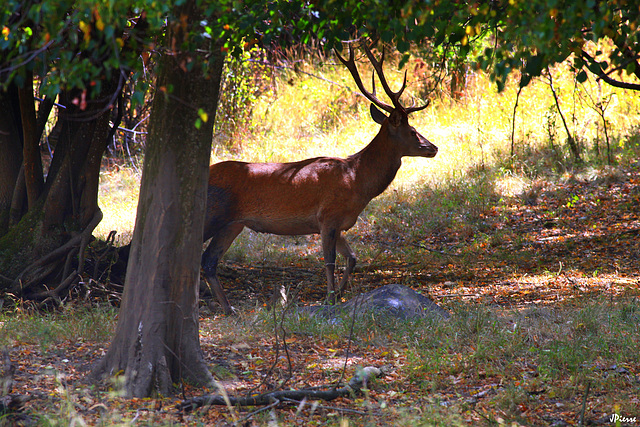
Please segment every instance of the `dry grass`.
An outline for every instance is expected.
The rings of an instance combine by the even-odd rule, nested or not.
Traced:
[[[134,169],[130,168],[124,168],[117,170],[110,170],[101,172],[100,179],[99,199],[98,202],[104,216],[102,221],[98,225],[94,233],[97,237],[105,240],[112,230],[116,230],[118,233],[116,244],[121,245],[128,243],[131,239],[135,223],[136,212],[140,183],[140,174],[136,173]]]

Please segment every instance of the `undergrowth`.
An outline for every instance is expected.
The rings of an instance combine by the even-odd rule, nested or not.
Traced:
[[[508,418],[515,422],[521,421],[522,408],[539,404],[538,396],[543,394],[559,401],[573,400],[589,384],[592,393],[615,392],[616,403],[625,413],[634,414],[635,396],[640,389],[636,379],[630,370],[640,362],[640,338],[637,324],[640,314],[640,302],[631,296],[608,303],[601,300],[587,298],[572,304],[516,310],[497,308],[476,304],[452,307],[452,319],[446,320],[437,317],[411,322],[397,320],[380,322],[365,316],[354,322],[348,314],[335,323],[318,318],[296,315],[288,309],[275,316],[265,311],[244,321],[253,330],[250,336],[279,333],[279,338],[286,341],[283,331],[289,336],[304,336],[327,348],[335,346],[336,341],[349,346],[354,357],[375,348],[382,357],[379,363],[386,362],[398,369],[402,379],[431,397],[418,409],[430,423],[454,425],[460,421],[458,416],[472,410],[476,402],[473,394],[489,392],[488,405],[499,407]],[[450,394],[455,389],[460,393],[466,382],[477,384],[487,383],[487,389],[471,390],[465,399]],[[405,413],[403,421],[413,420],[419,424],[420,418]],[[377,384],[387,391],[394,390],[394,384]],[[342,365],[336,362],[334,369],[337,373]],[[443,407],[449,408],[444,416]]]
[[[54,348],[60,343],[70,341],[74,342],[89,341],[106,342],[111,338],[115,325],[114,318],[117,313],[117,309],[111,306],[83,307],[72,303],[60,312],[44,313],[27,309],[15,308],[10,311],[0,311],[0,347],[9,346],[18,343],[32,345],[37,345],[43,350]]]

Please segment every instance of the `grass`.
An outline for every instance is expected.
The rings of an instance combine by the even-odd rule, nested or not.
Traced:
[[[517,310],[494,308],[479,304],[453,307],[451,320],[427,319],[415,322],[362,320],[356,323],[352,332],[349,321],[337,326],[293,316],[282,319],[264,311],[242,311],[237,318],[202,318],[201,338],[204,351],[214,357],[225,353],[227,358],[219,360],[239,392],[261,380],[254,375],[266,373],[275,383],[287,377],[287,359],[294,363],[293,387],[301,387],[321,374],[323,384],[338,380],[345,365],[348,375],[359,365],[382,364],[391,367],[391,374],[375,382],[373,395],[346,404],[365,415],[345,416],[351,425],[468,425],[469,420],[478,417],[485,424],[528,425],[527,414],[546,411],[552,418],[557,408],[576,411],[589,384],[589,406],[609,414],[615,404],[619,413],[635,417],[640,387],[633,373],[640,365],[640,338],[637,326],[640,319],[640,303],[637,298],[627,297],[610,302],[590,298],[573,304]],[[2,315],[0,322],[2,344],[20,352],[27,360],[14,361],[20,371],[34,372],[42,362],[36,385],[54,387],[48,398],[35,404],[42,415],[37,418],[42,425],[56,425],[62,420],[101,425],[125,425],[141,413],[143,422],[164,425],[175,425],[170,412],[149,409],[159,404],[123,401],[114,391],[88,388],[75,372],[68,369],[69,359],[106,347],[114,326],[112,308],[76,309],[47,315],[18,312]],[[344,425],[339,416],[311,416],[307,408],[299,412],[259,415],[253,420],[259,425],[267,425],[273,415],[281,425],[295,425],[306,421],[313,425],[323,420],[324,425]],[[192,425],[212,423],[202,412],[182,420]],[[85,403],[98,401],[106,407],[102,412],[88,411]],[[345,352],[349,347],[349,364],[345,364]],[[274,361],[279,368],[269,369]],[[159,405],[171,405],[171,399]]]
[[[95,235],[105,240],[112,230],[116,230],[118,233],[116,244],[123,245],[128,243],[131,239],[135,223],[136,212],[141,176],[139,172],[132,168],[125,167],[117,170],[103,170],[100,175],[99,204],[104,216],[103,220],[99,223],[94,232]]]
[[[33,312],[27,309],[15,309],[11,312],[7,311],[0,312],[0,347],[12,346],[17,343],[29,345],[38,345],[43,352],[63,342],[70,341],[83,341],[106,342],[111,338],[115,325],[114,318],[117,313],[116,309],[110,306],[84,307],[71,305],[59,313],[47,313]]]

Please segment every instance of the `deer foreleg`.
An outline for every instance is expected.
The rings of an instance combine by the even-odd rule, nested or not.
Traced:
[[[339,234],[337,241],[337,251],[344,257],[346,261],[346,265],[345,270],[339,284],[338,292],[338,296],[342,295],[346,287],[349,277],[353,271],[356,264],[356,259],[355,254],[343,236]]]
[[[321,231],[321,236],[326,275],[327,279],[327,299],[330,304],[336,303],[335,272],[336,250],[336,246],[339,236],[340,231],[335,228],[323,228]]]

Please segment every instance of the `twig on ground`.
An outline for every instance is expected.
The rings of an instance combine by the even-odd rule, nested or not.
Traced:
[[[352,396],[360,392],[363,387],[368,383],[370,379],[382,376],[383,370],[373,367],[365,367],[357,372],[346,386],[336,389],[323,390],[313,389],[289,390],[282,390],[258,395],[239,398],[228,396],[228,403],[233,406],[257,406],[270,405],[288,400],[298,401],[304,398],[318,399],[330,401],[340,397]],[[176,406],[179,411],[189,412],[201,407],[206,407],[214,405],[227,405],[227,401],[223,395],[204,395],[185,400]]]
[[[587,384],[585,392],[583,398],[581,411],[579,423],[580,426],[584,426],[584,418],[587,400],[590,389],[591,383],[592,382],[588,381]]]
[[[461,257],[463,255],[459,254],[451,253],[433,249],[427,247],[419,243],[413,243],[412,245],[418,248],[426,250],[432,252],[441,254],[447,256],[457,257]]]

